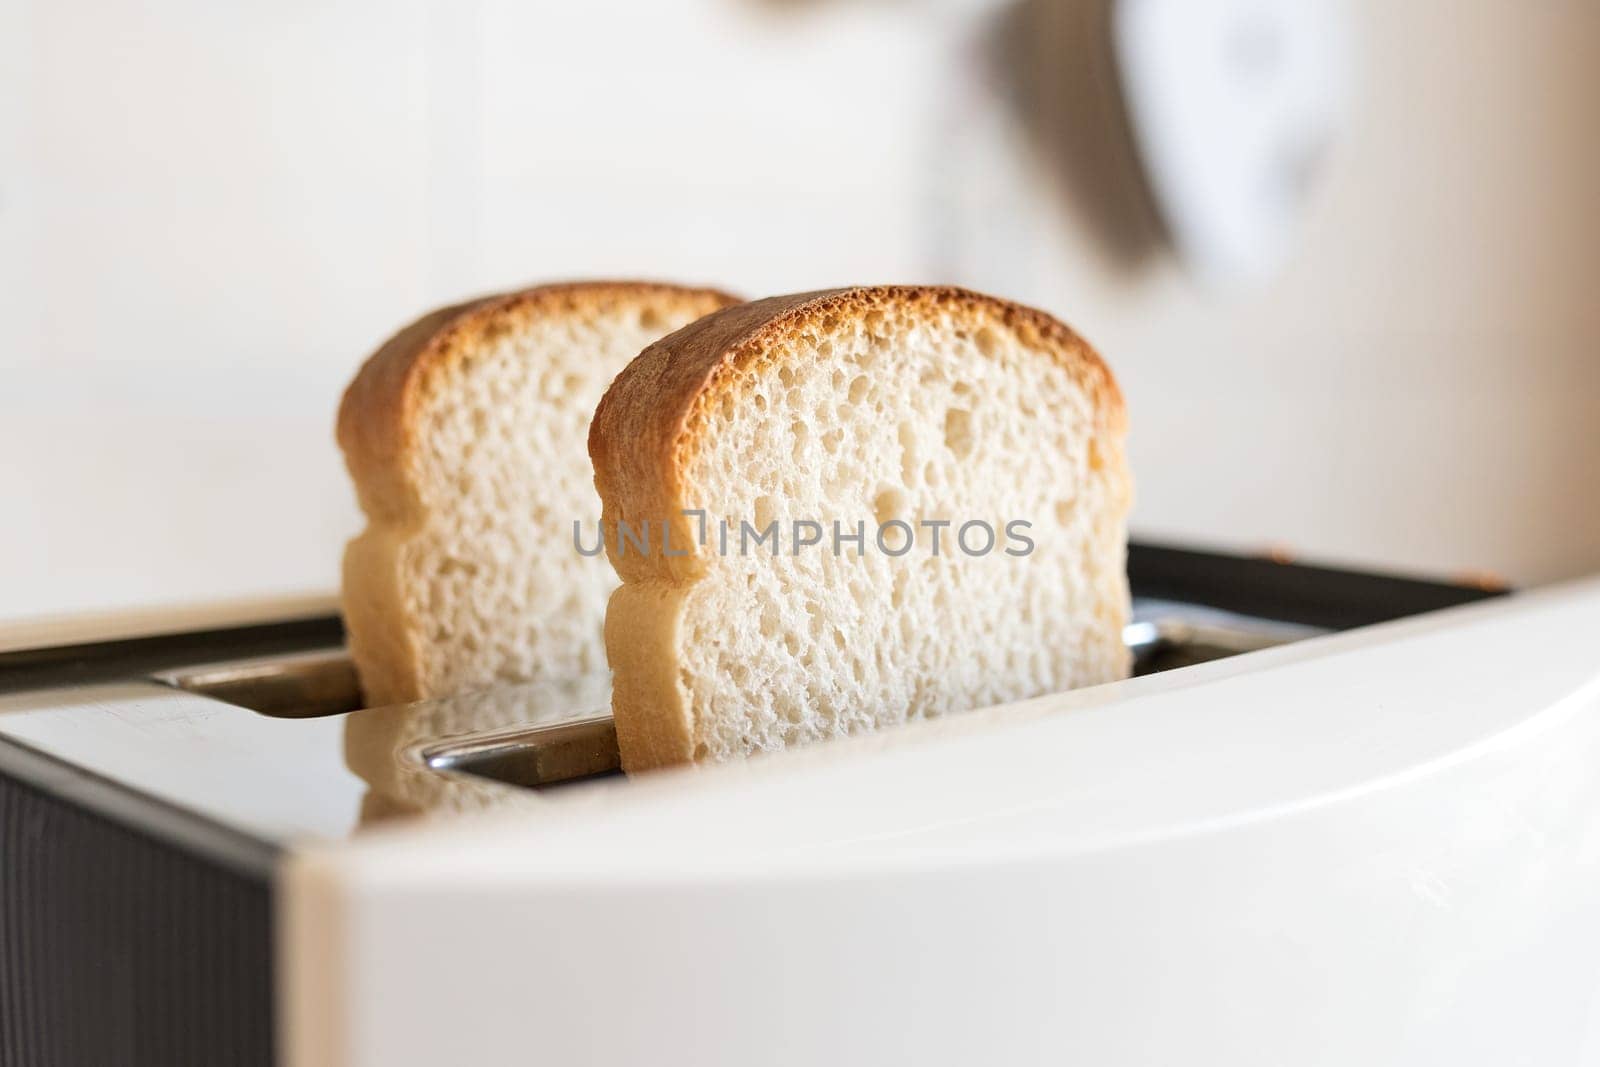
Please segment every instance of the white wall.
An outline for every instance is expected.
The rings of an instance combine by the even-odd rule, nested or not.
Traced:
[[[855,280],[958,280],[1040,303],[1085,331],[1108,355],[1130,395],[1142,529],[1167,536],[1252,546],[1285,541],[1313,554],[1438,571],[1483,567],[1533,581],[1600,568],[1600,362],[1600,216],[1591,203],[1600,182],[1600,7],[1578,0],[1525,5],[1508,0],[1360,0],[1363,103],[1292,268],[1264,291],[1219,300],[1199,293],[1161,256],[1120,257],[1104,243],[1102,217],[1125,209],[1063,182],[1038,122],[1064,105],[1048,92],[1018,113],[982,64],[984,25],[939,4],[686,0],[678,4],[412,0],[238,5],[0,0],[0,455],[0,616],[331,589],[340,545],[358,522],[330,432],[339,390],[364,354],[392,328],[436,301],[540,278],[620,273],[713,282],[755,295]]]
[[[495,288],[567,276],[650,276],[713,283],[756,294],[859,278],[911,278],[919,269],[914,189],[928,64],[908,13],[879,9],[783,12],[761,4],[602,4],[351,0],[258,5],[7,2],[0,149],[0,500],[0,617],[333,589],[342,542],[359,524],[331,429],[340,389],[367,352],[395,327],[433,304]]]

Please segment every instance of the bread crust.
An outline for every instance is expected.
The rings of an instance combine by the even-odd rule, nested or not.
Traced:
[[[607,652],[615,678],[613,710],[626,769],[633,771],[694,760],[694,727],[682,683],[657,658],[672,648],[687,590],[705,569],[699,553],[670,558],[659,551],[616,553],[617,524],[671,523],[673,545],[693,545],[692,527],[680,511],[695,504],[687,499],[687,473],[710,428],[710,412],[725,401],[738,402],[742,387],[783,355],[785,342],[809,328],[890,308],[944,314],[974,330],[998,323],[1027,343],[1053,354],[1094,401],[1096,436],[1120,440],[1126,433],[1125,403],[1113,374],[1093,348],[1074,331],[1043,311],[956,287],[928,286],[863,286],[779,296],[729,307],[701,318],[654,343],[618,375],[601,400],[590,426],[589,441],[608,549],[624,585],[613,594],[606,620]],[[1131,481],[1125,468],[1119,472],[1123,493],[1131,497]]]
[[[410,534],[420,527],[429,506],[418,472],[419,414],[461,361],[487,341],[544,317],[593,313],[618,303],[654,303],[665,310],[700,315],[737,302],[737,298],[713,289],[640,281],[594,281],[550,284],[485,297],[435,310],[402,328],[367,359],[343,395],[338,414],[336,435],[369,527],[346,547],[342,595],[347,633],[369,706],[417,700],[427,696],[420,676],[419,621],[408,616],[400,583],[399,554]]]

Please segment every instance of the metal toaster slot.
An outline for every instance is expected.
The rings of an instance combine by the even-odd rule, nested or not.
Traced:
[[[418,749],[413,757],[435,772],[473,775],[508,785],[539,790],[622,773],[614,725],[610,715],[601,715],[524,728],[514,728],[450,739]],[[1193,623],[1179,619],[1160,619],[1130,623],[1123,636],[1134,656],[1134,675],[1151,674],[1281,645],[1307,635],[1307,629],[1266,624],[1237,625]]]
[[[434,773],[472,776],[522,788],[539,789],[621,773],[616,736],[610,716],[591,715],[436,740],[413,748],[404,757]],[[201,695],[278,718],[307,718],[341,714],[362,708],[358,679],[346,653],[342,649],[173,670],[156,675],[158,681]],[[1134,675],[1152,674],[1284,644],[1316,632],[1307,628],[1225,616],[1219,621],[1196,621],[1174,614],[1135,621],[1125,629],[1124,638],[1134,658]]]
[[[444,773],[469,774],[519,788],[540,789],[621,774],[621,764],[614,722],[608,714],[529,728],[517,728],[453,739],[418,749],[415,757],[431,770]]]
[[[1310,628],[1254,621],[1249,624],[1194,622],[1179,618],[1158,618],[1131,623],[1124,629],[1124,639],[1134,657],[1133,675],[1142,676],[1209,662],[1289,643],[1318,632]]]
[[[345,650],[335,650],[190,667],[161,672],[152,677],[164,684],[274,717],[307,718],[347,713],[364,707],[357,676]],[[1225,624],[1196,623],[1175,617],[1136,621],[1125,628],[1124,638],[1134,656],[1134,675],[1146,675],[1283,644],[1315,632],[1307,628],[1254,620]]]
[[[287,718],[309,718],[346,713],[364,706],[356,673],[347,653],[342,649],[178,669],[154,674],[155,680],[180,689],[274,717]]]

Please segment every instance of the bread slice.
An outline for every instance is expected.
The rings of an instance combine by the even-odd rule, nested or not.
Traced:
[[[591,412],[612,377],[648,343],[734,300],[716,291],[647,283],[598,282],[543,286],[437,310],[400,331],[367,361],[344,395],[337,434],[369,526],[346,548],[342,605],[351,650],[369,706],[439,697],[499,683],[575,675],[605,667],[601,630],[605,600],[616,580],[605,560],[573,551],[573,521],[592,525],[599,511],[584,445]]]
[[[953,288],[872,286],[758,300],[712,314],[650,346],[618,376],[596,410],[589,442],[611,558],[623,580],[607,608],[606,643],[614,676],[613,706],[624,764],[631,771],[695,760],[720,760],[1124,677],[1130,664],[1121,636],[1129,606],[1123,559],[1131,488],[1124,457],[1125,414],[1117,384],[1095,352],[1067,327],[1039,311]],[[965,548],[956,542],[963,524],[987,522],[996,543],[985,553],[982,526],[969,527]],[[773,519],[779,521],[780,551],[755,539]],[[822,526],[822,543],[801,546],[815,531],[792,526],[797,519]],[[864,529],[862,549],[848,537]]]

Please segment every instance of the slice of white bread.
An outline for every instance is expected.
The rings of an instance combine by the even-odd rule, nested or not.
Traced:
[[[625,769],[634,771],[695,760],[719,760],[1124,677],[1130,665],[1121,634],[1129,611],[1124,559],[1131,486],[1124,459],[1125,413],[1117,384],[1095,352],[1068,328],[1042,312],[953,288],[873,287],[765,299],[712,314],[650,346],[615,380],[595,413],[589,442],[611,558],[623,580],[607,608],[606,643],[614,676],[613,707]],[[902,556],[879,550],[875,531],[891,519],[908,523],[917,543]],[[761,532],[773,518],[780,522],[781,552],[743,540],[742,521]],[[986,521],[998,542],[985,554],[982,528],[969,529],[970,556],[955,542],[963,523]],[[821,524],[822,544],[797,548],[813,531],[791,534],[795,519]],[[833,534],[834,521],[846,536],[865,524],[864,552]],[[904,548],[906,530],[890,526],[885,545]],[[647,552],[636,543],[641,529],[651,531]],[[724,552],[719,519],[731,524]]]
[[[597,282],[543,286],[437,310],[398,332],[366,362],[342,398],[337,435],[369,525],[344,553],[343,608],[349,643],[368,707],[442,696],[502,683],[572,676],[605,668],[601,631],[605,601],[616,580],[603,558],[580,556],[573,548],[573,521],[592,531],[599,510],[585,448],[589,416],[611,378],[650,342],[734,300],[716,291],[647,283]]]

